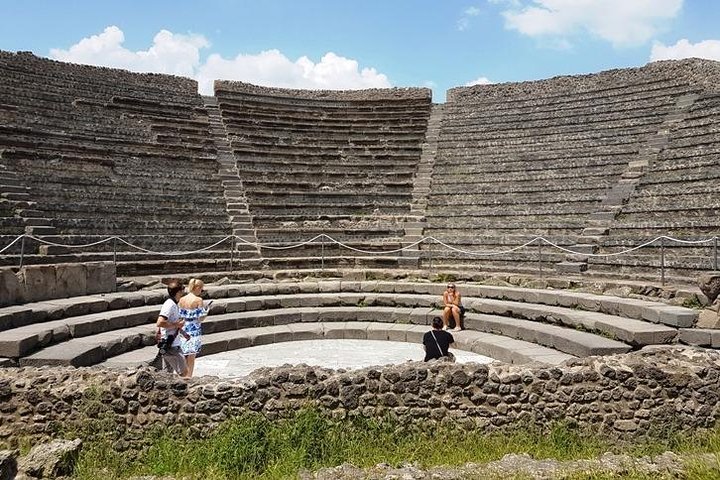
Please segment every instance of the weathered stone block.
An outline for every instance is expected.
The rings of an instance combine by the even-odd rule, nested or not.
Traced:
[[[60,298],[84,295],[87,291],[87,271],[85,265],[81,264],[58,264],[56,267],[56,293]]]
[[[56,287],[56,268],[52,265],[40,265],[38,266],[31,266],[22,268],[19,275],[24,288],[24,298],[30,302],[43,300],[53,298],[57,298]]]
[[[115,292],[117,288],[116,266],[111,262],[88,262],[84,264],[87,272],[87,294],[106,293]]]
[[[0,306],[5,306],[22,303],[25,301],[24,294],[24,290],[20,280],[14,271],[10,268],[0,268]]]

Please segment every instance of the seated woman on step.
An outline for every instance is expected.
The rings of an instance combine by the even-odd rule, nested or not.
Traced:
[[[181,343],[181,349],[187,363],[186,377],[192,377],[194,369],[195,358],[200,351],[202,345],[201,336],[202,332],[201,323],[207,316],[210,302],[206,305],[200,295],[203,290],[204,284],[201,280],[192,278],[188,284],[188,294],[181,298],[178,304],[180,311],[180,316],[184,321],[184,331],[190,336]]]
[[[464,314],[464,308],[461,302],[461,295],[454,283],[449,283],[447,288],[443,293],[443,303],[444,307],[442,320],[446,330],[450,329],[450,317],[453,317],[455,325],[454,331],[458,331],[462,330],[462,322]]]

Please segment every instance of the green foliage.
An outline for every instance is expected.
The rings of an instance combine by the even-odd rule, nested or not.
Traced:
[[[682,306],[687,308],[698,309],[702,309],[703,305],[700,301],[696,295],[692,295],[692,296],[685,298],[682,303]]]
[[[720,428],[700,434],[663,436],[656,440],[624,445],[609,442],[591,433],[560,423],[545,431],[528,427],[497,433],[485,433],[480,429],[468,432],[446,427],[419,429],[408,428],[389,418],[379,419],[352,418],[340,421],[332,420],[318,410],[308,408],[297,412],[293,418],[272,422],[259,414],[249,413],[226,422],[204,440],[189,434],[172,434],[167,430],[147,433],[143,440],[149,447],[140,452],[118,452],[109,438],[87,437],[74,477],[84,480],[111,480],[143,475],[168,476],[177,478],[218,479],[266,479],[295,478],[301,470],[315,470],[348,462],[364,468],[384,462],[396,466],[406,462],[413,462],[425,467],[440,465],[463,465],[469,462],[481,463],[497,460],[509,453],[525,453],[535,458],[553,458],[559,460],[571,460],[598,457],[605,452],[624,453],[635,456],[654,455],[670,450],[680,453],[720,453]],[[688,478],[716,478],[720,470],[702,464],[688,466],[693,475]],[[576,479],[593,479],[616,478],[599,472],[570,477]],[[629,472],[624,478],[644,479],[649,477]]]
[[[439,272],[430,280],[434,283],[444,283],[455,282],[458,280],[457,279],[456,275],[451,273]]]

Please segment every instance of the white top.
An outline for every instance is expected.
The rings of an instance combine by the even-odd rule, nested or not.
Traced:
[[[159,315],[166,318],[169,323],[178,323],[180,319],[180,310],[176,302],[168,298],[162,305]],[[161,328],[161,334],[162,338],[166,338],[169,335],[176,335],[172,345],[174,347],[179,347],[181,343],[180,335],[178,335],[178,328]]]

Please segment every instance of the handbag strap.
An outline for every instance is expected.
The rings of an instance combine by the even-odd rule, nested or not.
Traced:
[[[444,356],[441,348],[437,339],[434,334],[434,331],[431,330],[431,334],[433,337],[438,348],[438,350],[441,356]]]

